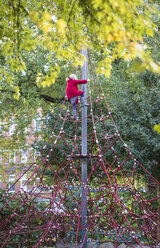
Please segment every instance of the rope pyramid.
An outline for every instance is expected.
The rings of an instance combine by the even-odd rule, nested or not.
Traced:
[[[65,97],[58,117],[50,137],[37,158],[33,163],[18,179],[14,184],[17,184],[23,175],[29,175],[25,184],[32,188],[29,191],[21,190],[9,196],[7,192],[3,197],[3,205],[0,209],[1,213],[0,218],[0,243],[1,247],[14,247],[23,243],[24,247],[39,247],[49,241],[65,236],[70,239],[70,243],[64,243],[64,247],[83,247],[86,236],[88,241],[96,241],[96,247],[105,242],[113,242],[115,248],[123,242],[127,247],[134,247],[135,243],[141,247],[146,244],[150,247],[160,247],[160,235],[159,231],[160,223],[160,218],[159,213],[152,209],[151,203],[160,199],[160,197],[146,199],[145,194],[137,189],[135,183],[141,171],[144,171],[158,186],[159,183],[136,159],[121,137],[115,124],[104,94],[101,82],[95,72],[95,66],[90,54],[88,54],[90,70],[92,73],[92,79],[93,83],[88,82],[88,95],[87,99],[88,105],[88,132],[87,136],[88,144],[88,152],[85,156],[81,154],[81,124],[82,120],[81,111],[81,104],[78,103],[77,114],[77,119],[73,120],[70,113],[70,105]],[[86,233],[82,240],[82,234],[83,229],[81,212],[83,207],[82,202],[82,189],[85,193],[87,201]],[[85,183],[82,183],[81,176],[81,160],[86,158],[88,166],[88,175]],[[10,215],[5,215],[6,209],[10,211]],[[120,154],[123,148],[123,156]]]

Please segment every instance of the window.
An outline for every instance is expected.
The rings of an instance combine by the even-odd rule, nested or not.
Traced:
[[[34,119],[34,131],[41,131],[42,127],[42,122],[40,117],[36,117],[38,118]]]
[[[2,123],[0,121],[0,135],[2,135]]]
[[[15,134],[16,126],[15,122],[14,124],[14,119],[12,118],[10,122],[9,131],[9,135],[11,135]]]
[[[22,149],[22,151],[21,162],[24,162],[22,163],[27,162],[27,150]]]
[[[27,179],[26,175],[23,175],[20,180],[20,185],[21,191],[27,191],[27,185],[23,185],[26,183]]]
[[[40,152],[36,150],[34,150],[34,160],[35,160],[40,156]]]
[[[3,151],[2,158],[2,163],[4,164],[8,164],[9,162],[9,152],[7,151]]]
[[[23,120],[22,121],[24,128],[24,133],[27,133],[28,131],[28,118],[24,116],[23,115]]]
[[[25,127],[24,132],[27,133],[28,131],[28,127]]]
[[[13,174],[9,176],[9,180],[14,180],[15,176],[14,174]]]
[[[15,154],[15,163],[19,164],[20,162],[21,164],[21,155],[22,157],[21,151],[16,151]]]
[[[1,136],[6,136],[6,135],[8,131],[8,123],[0,121],[0,136],[3,135]]]
[[[0,150],[0,164],[2,164],[2,155]]]
[[[15,152],[11,152],[10,154],[9,152],[9,163],[15,163]]]
[[[15,185],[12,184],[14,183],[14,180],[15,180],[15,174],[9,175],[9,184],[8,187],[9,187],[9,192],[15,192]],[[13,186],[12,185],[13,185]],[[11,186],[12,186],[12,187]]]
[[[3,127],[6,123],[1,121],[0,122],[0,135],[2,135]]]

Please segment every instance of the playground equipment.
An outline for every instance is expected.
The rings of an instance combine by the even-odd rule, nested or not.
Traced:
[[[43,148],[40,154],[30,167],[16,180],[15,185],[24,174],[28,175],[28,179],[24,185],[32,185],[30,191],[20,191],[8,196],[7,193],[3,196],[4,203],[1,207],[0,226],[0,243],[1,247],[13,247],[22,243],[27,247],[39,247],[40,244],[45,244],[48,240],[52,240],[65,236],[70,242],[65,244],[66,247],[81,247],[86,248],[90,241],[95,241],[98,248],[101,243],[113,242],[114,248],[123,243],[128,247],[132,247],[136,244],[142,247],[146,244],[150,247],[160,247],[160,237],[159,233],[160,221],[159,213],[154,210],[151,206],[152,202],[159,200],[160,197],[145,198],[144,189],[139,190],[136,186],[135,182],[139,180],[140,171],[144,171],[152,180],[155,184],[159,185],[158,181],[139,163],[123,140],[115,124],[110,110],[106,100],[102,85],[95,71],[95,66],[91,57],[90,53],[88,53],[89,66],[91,73],[91,82],[83,86],[85,102],[84,107],[78,104],[76,120],[73,120],[70,114],[70,105],[65,98],[56,123],[49,139]],[[87,52],[83,50],[86,60],[82,69],[82,79],[87,79],[88,75]],[[49,173],[52,173],[52,178],[48,183],[47,178]],[[10,215],[5,215],[6,208],[10,210]],[[120,155],[123,149],[123,156]]]

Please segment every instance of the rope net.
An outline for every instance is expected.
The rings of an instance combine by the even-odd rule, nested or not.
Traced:
[[[84,241],[87,235],[87,241],[96,241],[97,248],[102,242],[113,242],[115,248],[123,242],[127,247],[133,247],[137,243],[141,248],[145,243],[151,247],[160,247],[160,217],[158,212],[154,210],[151,204],[158,201],[160,197],[152,195],[148,198],[143,188],[141,190],[137,189],[136,183],[141,172],[151,178],[155,184],[160,185],[158,181],[139,163],[123,140],[115,124],[104,94],[101,82],[95,72],[95,66],[90,54],[88,54],[89,66],[92,77],[91,79],[92,83],[88,82],[88,95],[87,99],[88,105],[88,114],[87,118],[88,124],[88,132],[87,136],[88,144],[88,151],[86,155],[81,155],[81,124],[82,120],[81,111],[81,105],[78,101],[77,110],[77,119],[73,120],[70,113],[72,107],[65,97],[58,118],[48,141],[43,148],[40,154],[34,162],[18,179],[14,184],[18,183],[24,174],[28,176],[25,185],[30,187],[30,191],[21,190],[11,195],[7,192],[3,196],[3,205],[1,206],[0,229],[0,241],[1,247],[14,247],[22,243],[26,247],[37,247],[44,244],[48,241],[64,237],[70,238],[70,244],[66,243],[63,246],[70,247],[83,247]],[[83,207],[82,203],[82,190],[86,194],[87,208],[86,227],[82,225],[82,219],[81,212]],[[88,170],[86,182],[82,184],[81,177],[81,163],[82,159],[87,159]],[[82,239],[81,231],[86,231]],[[120,155],[123,149],[123,156]]]

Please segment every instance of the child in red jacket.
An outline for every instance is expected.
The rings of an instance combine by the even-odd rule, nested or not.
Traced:
[[[81,102],[83,102],[83,99],[82,99],[84,91],[79,91],[78,88],[78,84],[86,84],[87,82],[87,80],[77,80],[77,76],[75,74],[71,74],[68,80],[67,84],[66,93],[68,100],[69,101],[73,104],[73,119],[76,119],[76,105],[78,102],[78,96],[82,95],[81,96]]]

